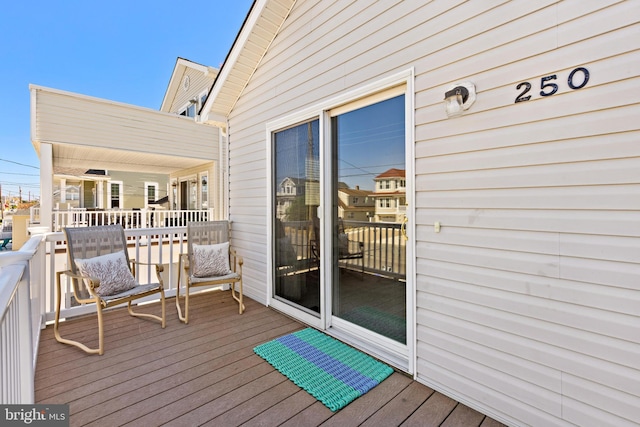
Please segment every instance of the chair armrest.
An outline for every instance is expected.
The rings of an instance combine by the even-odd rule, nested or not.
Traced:
[[[137,261],[134,259],[130,259],[130,261],[132,265],[132,273],[135,278],[136,274],[136,266],[145,266],[143,265],[151,266],[155,266],[156,274],[158,279],[162,284],[162,278],[159,274],[164,271],[164,265],[157,263],[149,263]]]
[[[97,278],[89,276],[84,276],[80,274],[74,273],[70,270],[66,270],[64,271],[58,272],[58,278],[63,274],[71,278],[82,280],[87,280],[89,285],[90,289],[94,289],[100,286],[100,280]]]
[[[133,260],[130,260],[132,264],[139,265],[150,265],[158,267],[162,268],[161,269],[162,272],[164,268],[165,267],[161,264],[157,263],[149,263],[137,261],[132,259]]]

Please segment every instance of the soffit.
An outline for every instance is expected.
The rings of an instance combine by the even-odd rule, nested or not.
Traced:
[[[205,105],[202,112],[203,117],[222,115],[226,117],[232,109],[288,15],[296,0],[263,0],[256,3],[250,12],[215,82],[208,100]]]
[[[103,147],[81,146],[71,144],[57,143],[53,145],[53,158],[55,167],[74,168],[115,170],[127,172],[141,172],[165,174],[170,174],[180,170],[199,166],[208,162],[200,158],[177,157],[173,155],[166,155],[159,153],[154,153],[118,150]]]

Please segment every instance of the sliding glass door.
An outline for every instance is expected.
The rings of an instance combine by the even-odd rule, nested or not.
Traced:
[[[404,95],[399,95],[361,107],[362,102],[331,111],[332,168],[331,181],[332,211],[331,222],[331,316],[406,345],[406,242],[403,225],[406,221],[405,112]]]
[[[270,258],[271,282],[270,305],[317,328],[325,330],[355,345],[362,345],[374,353],[401,366],[409,366],[411,353],[408,322],[412,305],[412,284],[408,282],[407,234],[409,190],[413,183],[407,181],[407,165],[409,141],[406,115],[410,108],[406,98],[406,83],[376,93],[355,97],[317,112],[316,117],[296,121],[291,125],[273,124],[269,131],[270,155]]]
[[[318,224],[317,211],[320,204],[319,165],[319,120],[315,119],[274,133],[272,137],[273,149],[272,200],[274,200],[272,212],[274,284],[273,297],[319,318],[321,306],[320,285],[320,255],[321,247],[318,233],[313,226]]]

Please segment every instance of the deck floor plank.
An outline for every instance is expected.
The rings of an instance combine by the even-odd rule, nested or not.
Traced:
[[[376,387],[341,410],[334,413],[286,378],[252,351],[255,346],[286,334],[302,329],[307,326],[249,299],[245,298],[246,312],[238,316],[237,305],[228,292],[215,291],[192,296],[189,325],[182,324],[177,318],[174,299],[167,299],[167,328],[161,329],[157,322],[131,318],[123,308],[105,312],[105,352],[103,356],[87,355],[75,347],[60,344],[55,339],[51,325],[41,332],[36,373],[36,403],[50,404],[69,403],[71,426],[189,426],[193,425],[226,426],[311,426],[404,425],[409,426],[448,425],[497,427],[501,424],[396,372]],[[97,345],[97,327],[95,314],[67,321],[62,326],[63,337],[86,340],[89,345]],[[139,308],[144,312],[159,312],[159,304],[150,304]]]
[[[321,425],[324,427],[341,427],[351,422],[363,423],[388,402],[408,387],[412,382],[410,378],[395,371],[390,377],[364,395],[354,401],[342,410],[338,412],[328,420]]]

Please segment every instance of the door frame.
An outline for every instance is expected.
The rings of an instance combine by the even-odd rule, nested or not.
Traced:
[[[411,68],[363,86],[299,111],[294,114],[267,123],[265,135],[267,155],[267,175],[268,199],[266,216],[267,220],[267,305],[367,352],[396,367],[411,374],[415,374],[416,336],[416,286],[415,191],[415,134],[414,69]],[[320,271],[320,290],[321,306],[319,318],[309,314],[273,297],[274,293],[273,230],[272,217],[274,209],[273,189],[273,133],[291,126],[310,120],[319,119],[320,161],[320,183],[321,205],[318,211],[322,239],[327,242],[331,241],[330,230],[325,225],[326,219],[332,216],[331,195],[332,188],[327,181],[331,175],[331,154],[329,110],[366,98],[400,85],[405,85],[405,150],[407,214],[408,222],[406,229],[409,239],[406,245],[406,302],[407,344],[403,345],[345,321],[331,316],[331,303],[330,286],[327,282],[331,266],[330,245],[321,245],[323,249],[322,264]]]

